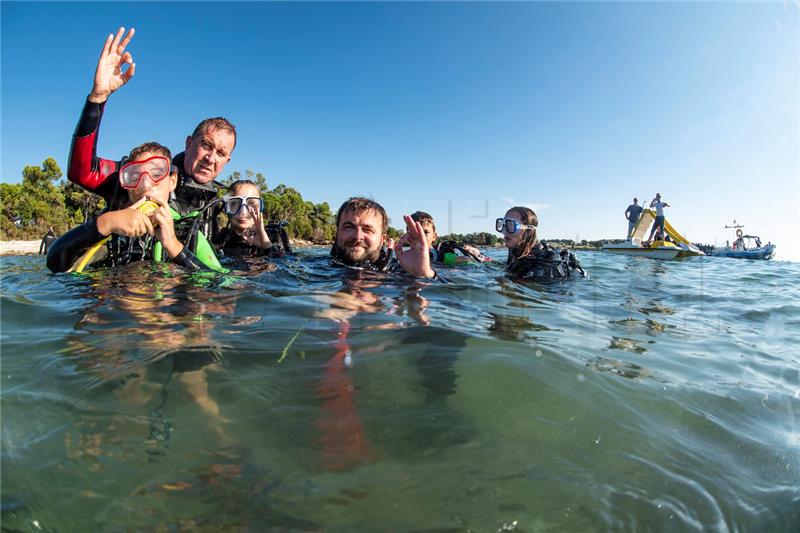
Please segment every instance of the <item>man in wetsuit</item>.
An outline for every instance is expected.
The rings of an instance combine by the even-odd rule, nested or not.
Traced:
[[[73,137],[68,168],[68,180],[103,197],[108,202],[114,195],[120,163],[97,157],[96,148],[102,114],[108,97],[134,77],[135,67],[132,55],[125,50],[135,32],[133,28],[124,36],[124,28],[120,28],[116,35],[109,35],[102,49],[95,74],[93,88],[86,101]],[[221,117],[203,120],[186,140],[185,151],[176,155],[172,161],[179,174],[178,186],[175,191],[175,206],[178,212],[183,215],[202,208],[217,196],[217,190],[221,185],[215,181],[229,160],[236,143],[236,128],[227,120]],[[214,213],[205,210],[201,230],[208,237],[217,230]]]
[[[437,274],[431,267],[428,243],[422,226],[408,215],[404,216],[407,230],[407,236],[404,243],[394,241],[387,236],[388,218],[384,208],[375,201],[360,197],[353,197],[343,203],[337,212],[336,223],[337,230],[331,253],[333,260],[345,266],[378,271],[396,271],[401,269],[416,277],[436,279]],[[398,259],[393,259],[391,255],[392,248]],[[409,246],[408,251],[403,248],[403,243]]]

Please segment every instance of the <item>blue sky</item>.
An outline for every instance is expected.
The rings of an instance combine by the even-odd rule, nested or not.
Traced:
[[[539,216],[542,237],[596,238],[625,236],[624,211],[634,195],[647,202],[659,191],[672,206],[666,213],[675,227],[697,242],[722,242],[731,235],[722,226],[735,218],[765,239],[778,243],[779,259],[800,259],[800,5],[793,1],[769,3],[84,3],[2,3],[2,181],[18,182],[24,165],[39,164],[52,154],[65,170],[70,139],[106,35],[122,25],[138,30],[129,48],[138,66],[135,78],[109,99],[97,149],[103,157],[118,158],[143,141],[158,140],[178,152],[197,121],[222,114],[236,123],[240,140],[225,173],[250,169],[264,173],[271,188],[281,182],[298,189],[307,199],[337,206],[350,195],[370,195],[385,206],[397,227],[404,212],[425,209],[437,218],[440,232],[488,231],[511,204],[533,205]]]

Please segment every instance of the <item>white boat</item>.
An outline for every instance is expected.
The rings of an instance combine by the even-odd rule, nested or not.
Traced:
[[[762,245],[760,237],[753,235],[744,235],[742,229],[744,225],[738,225],[734,219],[734,225],[724,227],[736,229],[736,239],[732,245],[727,245],[724,247],[717,247],[712,251],[712,255],[718,257],[727,257],[748,259],[767,260],[772,259],[775,252],[776,246],[769,241],[766,245]]]
[[[672,243],[661,241],[655,241],[649,246],[643,246],[637,242],[627,241],[623,243],[609,244],[605,244],[601,247],[603,252],[645,257],[649,257],[657,259],[664,259],[668,260],[677,258],[682,250]]]
[[[700,255],[705,255],[701,250],[676,231],[672,225],[665,219],[664,224],[665,238],[670,240],[658,240],[651,242],[643,241],[643,238],[655,219],[655,212],[645,207],[630,239],[621,243],[605,244],[601,247],[604,252],[647,257],[659,259],[672,259]]]

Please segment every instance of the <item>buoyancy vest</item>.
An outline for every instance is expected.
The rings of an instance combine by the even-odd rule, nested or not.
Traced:
[[[213,242],[217,248],[221,256],[244,257],[254,257],[258,256],[279,257],[291,252],[292,250],[287,230],[288,222],[269,223],[265,227],[267,234],[272,244],[271,248],[263,249],[250,244],[237,234],[229,227],[222,229],[219,233],[215,235]]]
[[[575,277],[585,277],[586,275],[575,254],[565,249],[561,251],[550,246],[542,240],[540,248],[536,249],[526,256],[518,258],[506,267],[508,272],[514,278],[544,281],[549,280],[563,280]]]

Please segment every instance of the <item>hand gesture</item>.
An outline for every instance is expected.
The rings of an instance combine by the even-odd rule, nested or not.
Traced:
[[[154,234],[154,228],[149,218],[137,209],[147,198],[142,198],[132,206],[125,209],[107,212],[99,216],[97,220],[97,228],[99,233],[104,236],[115,234],[130,237],[138,237],[148,234]]]
[[[264,249],[271,248],[272,244],[266,231],[263,220],[263,216],[260,210],[247,206],[247,209],[254,221],[254,226],[251,231],[244,232],[243,238],[248,244]]]
[[[403,250],[403,243],[399,242],[395,244],[392,239],[389,242],[389,246],[394,248],[395,253],[402,268],[407,272],[417,277],[433,278],[435,273],[430,266],[430,258],[429,247],[421,224],[415,221],[409,216],[405,214],[404,219],[406,224],[407,232],[405,238],[406,243],[410,246],[410,250],[406,251]]]
[[[135,66],[132,55],[124,50],[136,32],[132,27],[123,39],[125,27],[120,27],[116,35],[110,33],[106,40],[97,64],[92,91],[89,97],[90,102],[103,103],[114,92],[129,81],[135,74]],[[128,69],[123,72],[123,64],[128,64]]]
[[[156,199],[150,198],[150,200],[158,204],[159,208],[151,213],[149,217],[155,228],[155,236],[161,242],[164,249],[170,258],[173,258],[180,254],[183,249],[183,245],[177,238],[175,234],[173,221],[171,213],[168,207],[164,204]]]

